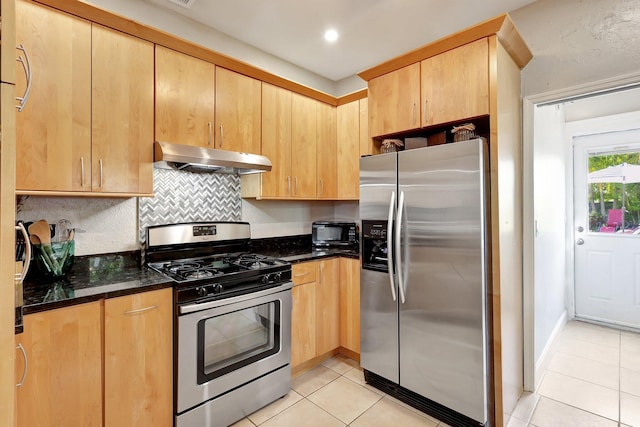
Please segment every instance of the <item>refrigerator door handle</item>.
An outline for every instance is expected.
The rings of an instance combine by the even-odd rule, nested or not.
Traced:
[[[398,277],[398,284],[400,295],[400,299],[403,305],[405,302],[404,279],[403,275],[402,264],[401,240],[404,206],[404,193],[402,190],[399,197],[397,218],[396,225],[395,241],[396,261],[396,269]]]
[[[393,261],[393,238],[392,234],[393,220],[393,214],[395,206],[395,191],[392,191],[389,207],[387,227],[387,264],[390,283],[392,297],[394,302],[395,302],[397,298],[394,284]]]

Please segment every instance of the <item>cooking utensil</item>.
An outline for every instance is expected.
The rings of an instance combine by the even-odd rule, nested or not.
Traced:
[[[31,235],[37,235],[42,245],[43,244],[49,244],[50,246],[51,240],[51,228],[46,220],[40,220],[35,222],[29,226],[28,230]]]
[[[51,247],[51,228],[46,220],[39,220],[29,226],[29,232],[31,235],[30,239],[35,246],[34,238],[40,242],[39,247],[43,255],[44,263],[54,275],[61,275],[61,268],[55,256]]]

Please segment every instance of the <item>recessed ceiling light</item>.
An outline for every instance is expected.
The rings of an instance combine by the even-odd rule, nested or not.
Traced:
[[[334,29],[329,29],[325,32],[324,37],[326,41],[331,43],[335,42],[338,38],[338,34],[336,30]]]

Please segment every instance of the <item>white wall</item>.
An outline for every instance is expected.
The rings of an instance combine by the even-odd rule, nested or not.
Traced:
[[[136,198],[124,199],[94,198],[32,197],[28,197],[19,208],[16,218],[25,221],[35,221],[44,219],[51,223],[55,223],[61,219],[68,219],[76,229],[75,240],[75,256],[88,255],[135,250],[139,250],[138,233],[138,206]]]
[[[311,234],[311,223],[315,220],[334,219],[334,213],[333,202],[316,201],[312,202],[296,201],[274,201],[243,199],[242,204],[242,220],[250,223],[252,238],[264,238],[281,236]]]
[[[325,93],[334,94],[335,88],[334,82],[237,40],[181,15],[141,0],[86,0],[85,2],[126,17],[141,23],[164,31],[252,65],[287,79],[316,89]]]
[[[539,0],[511,13],[512,19],[533,53],[534,58],[523,71],[523,96],[533,95],[596,81],[609,77],[635,73],[640,67],[640,53],[636,41],[640,31],[640,5],[637,0]]]
[[[537,108],[535,113],[534,168],[534,191],[534,220],[537,225],[534,240],[534,287],[534,354],[536,365],[540,365],[544,356],[547,352],[557,325],[564,316],[565,310],[567,255],[566,257],[567,191],[567,153],[570,153],[564,138],[565,115],[563,105],[551,105]]]

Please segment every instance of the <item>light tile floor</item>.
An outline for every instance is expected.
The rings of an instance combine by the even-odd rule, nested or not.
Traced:
[[[389,396],[365,383],[363,373],[352,359],[337,356],[326,361],[321,365],[299,376],[292,381],[292,389],[289,394],[268,406],[259,410],[233,425],[233,427],[342,427],[346,426],[361,427],[448,427],[447,425]]]
[[[563,330],[560,336],[548,368],[543,375],[542,381],[536,393],[526,393],[522,396],[508,422],[507,427],[610,427],[627,426],[640,427],[640,334],[599,326],[577,321],[570,321]]]
[[[536,393],[524,393],[509,420],[504,419],[508,427],[640,427],[640,334],[574,321],[570,321],[562,332],[548,368]],[[346,426],[361,427],[445,427],[448,426],[366,384],[362,372],[353,360],[336,356],[293,380],[291,393],[240,421],[232,427],[334,427]]]

